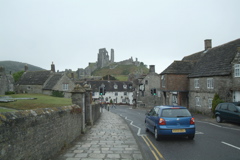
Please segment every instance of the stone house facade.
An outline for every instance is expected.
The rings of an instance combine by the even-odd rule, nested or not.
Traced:
[[[211,114],[212,101],[214,97],[215,93],[219,94],[220,98],[226,102],[232,102],[232,101],[236,102],[240,101],[240,39],[238,39],[227,43],[213,48],[208,49],[197,63],[189,76],[189,108],[196,111],[200,112],[204,114]]]
[[[188,76],[191,72],[194,65],[195,65],[195,61],[193,60],[184,60],[182,61],[175,61],[161,73],[160,74],[161,84],[160,88],[161,100],[161,104],[164,105],[178,105],[188,107],[188,101],[189,81]]]
[[[70,92],[74,89],[75,84],[74,83],[71,79],[67,77],[65,73],[56,73],[55,70],[55,66],[53,63],[51,66],[51,70],[37,71],[27,71],[26,67],[24,73],[20,79],[16,84],[16,92],[19,93],[26,93],[41,94],[52,95],[52,91],[60,91],[64,93],[64,97],[68,98],[72,97]]]
[[[4,67],[0,67],[0,95],[5,95],[5,92],[10,91],[14,91],[14,80],[12,75],[10,74],[6,74],[5,69]]]
[[[133,97],[136,107],[147,107],[147,108],[162,104],[161,103],[160,94],[160,78],[158,74],[156,73],[155,72],[155,67],[154,65],[150,65],[149,73],[146,75],[144,75],[134,80],[133,80],[135,91],[134,89]],[[156,95],[153,95],[150,91],[154,89],[156,90]]]

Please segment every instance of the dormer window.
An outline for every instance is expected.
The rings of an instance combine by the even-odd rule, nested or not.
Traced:
[[[235,77],[240,77],[240,64],[235,64],[234,67],[234,73]]]
[[[124,89],[127,89],[127,85],[125,83],[123,86]]]
[[[114,86],[114,89],[118,89],[118,85],[116,83]]]

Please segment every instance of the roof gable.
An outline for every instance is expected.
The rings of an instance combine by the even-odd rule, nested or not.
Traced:
[[[49,90],[47,89],[53,89],[53,88],[62,77],[64,75],[60,74],[54,74],[47,82],[43,89]]]
[[[240,39],[238,39],[228,43],[218,46],[208,50],[204,55],[197,63],[194,68],[192,73],[188,76],[191,77],[201,77],[212,76],[227,75],[231,74],[231,70],[232,66],[231,63],[233,60],[237,52],[237,47],[240,46]]]
[[[28,71],[24,73],[21,78],[18,82],[19,85],[43,85],[49,77],[51,75],[51,71]]]
[[[175,61],[161,73],[160,74],[160,75],[165,74],[190,74],[195,64],[195,61]]]

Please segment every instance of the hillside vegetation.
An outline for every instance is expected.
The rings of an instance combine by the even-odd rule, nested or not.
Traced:
[[[24,71],[24,66],[25,68],[26,63],[19,62],[13,61],[0,61],[0,66],[5,68],[5,72],[7,73],[11,73],[9,72],[13,73],[21,71]],[[39,67],[29,64],[27,64],[29,72],[30,71],[35,71],[46,70]]]
[[[110,68],[112,67],[103,67],[105,68],[95,70],[92,74],[94,76],[100,76],[111,75],[115,77],[119,80],[122,81],[126,81],[128,79],[128,75],[131,74],[145,74],[149,72],[148,68],[144,65],[137,66],[135,65],[119,65],[112,69]]]

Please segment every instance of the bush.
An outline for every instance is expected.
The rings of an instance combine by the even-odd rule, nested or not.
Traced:
[[[52,96],[57,97],[64,97],[64,92],[62,91],[52,91]]]
[[[15,94],[15,92],[13,91],[8,91],[4,93],[6,94],[4,95],[8,95]]]
[[[224,102],[219,96],[216,92],[215,94],[212,102],[212,110],[213,116],[215,114],[215,110],[216,106],[220,103],[223,103]]]

